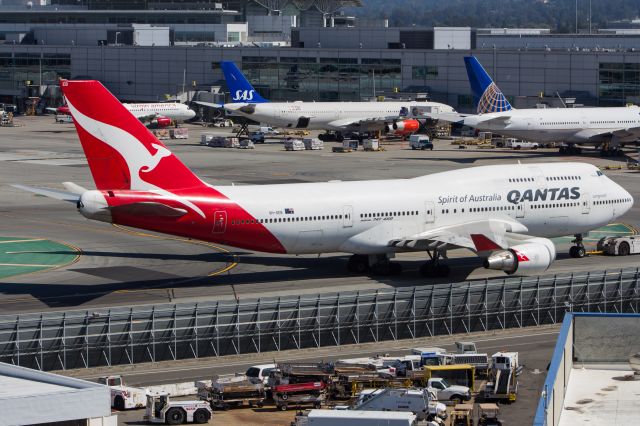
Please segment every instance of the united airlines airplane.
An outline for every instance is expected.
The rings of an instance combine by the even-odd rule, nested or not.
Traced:
[[[204,102],[195,102],[204,106],[222,107],[232,115],[240,115],[258,122],[285,128],[298,128],[322,130],[333,130],[338,132],[353,131],[381,131],[402,135],[417,131],[421,125],[414,116],[428,117],[434,112],[455,112],[450,106],[435,102],[304,102],[269,102],[257,92],[233,62],[222,61],[221,65],[233,102],[221,105]]]
[[[621,145],[637,142],[640,137],[640,110],[637,106],[621,107],[557,108],[529,109],[514,109],[504,95],[474,56],[464,58],[470,84],[473,92],[477,115],[449,114],[438,114],[439,119],[462,124],[484,131],[489,131],[510,137],[539,142],[564,142],[567,146],[560,147],[560,153],[579,153],[578,145],[586,144],[599,146],[603,155],[619,155]]]
[[[592,165],[579,163],[518,164],[475,167],[407,179],[364,181],[268,185],[220,186],[203,182],[158,140],[113,96],[97,81],[62,81],[61,86],[66,98],[97,189],[89,191],[67,182],[69,192],[21,186],[33,192],[76,203],[80,214],[91,219],[264,252],[290,254],[344,252],[353,254],[348,263],[350,272],[389,274],[400,272],[400,265],[390,260],[399,252],[415,251],[426,252],[430,259],[420,270],[425,276],[446,276],[450,270],[443,262],[448,249],[465,248],[485,259],[484,267],[512,274],[537,274],[545,271],[556,258],[556,249],[550,237],[576,235],[575,243],[570,252],[573,257],[585,256],[581,234],[616,220],[633,206],[633,196]]]

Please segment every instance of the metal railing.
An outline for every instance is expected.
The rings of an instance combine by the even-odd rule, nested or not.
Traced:
[[[622,270],[521,278],[510,278],[405,288],[372,290],[249,300],[163,305],[0,316],[0,361],[43,370],[57,370],[241,354],[386,341],[557,323],[562,321],[565,312],[637,312],[640,298],[638,284],[640,268]]]

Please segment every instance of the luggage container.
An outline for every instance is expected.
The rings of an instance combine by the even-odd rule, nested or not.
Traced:
[[[323,148],[323,144],[324,144],[320,139],[316,138],[304,138],[303,141],[306,150],[322,150]]]
[[[239,407],[245,405],[262,407],[265,399],[264,388],[263,383],[253,383],[246,379],[242,380],[222,380],[218,381],[214,380],[210,387],[205,387],[199,390],[198,395],[200,399],[208,401],[212,409],[221,409],[225,410],[234,407]]]
[[[174,128],[169,131],[171,140],[172,139],[188,139],[189,135],[188,134],[188,128],[180,127],[182,128]]]
[[[379,142],[379,139],[365,139],[363,142],[363,149],[366,151],[379,151],[381,150]]]
[[[290,138],[291,139],[286,139],[284,142],[284,147],[286,151],[301,151],[305,150],[305,145],[302,140],[298,139]]]
[[[253,141],[249,139],[241,139],[238,144],[237,148],[242,149],[254,149],[255,147],[255,145]]]

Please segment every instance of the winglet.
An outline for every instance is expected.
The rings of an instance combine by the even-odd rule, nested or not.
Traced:
[[[264,99],[254,88],[249,82],[239,69],[234,62],[228,61],[222,61],[220,64],[228,87],[230,91],[231,97],[233,103],[265,103],[269,100]]]
[[[494,82],[475,56],[469,56],[464,58],[469,81],[473,92],[474,101],[474,105],[476,105],[478,114],[492,112],[497,112],[508,111],[513,109],[502,92]]]

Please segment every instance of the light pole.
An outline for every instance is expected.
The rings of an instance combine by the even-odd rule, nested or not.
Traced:
[[[118,35],[122,33],[118,32],[115,32],[115,45],[118,46]]]

